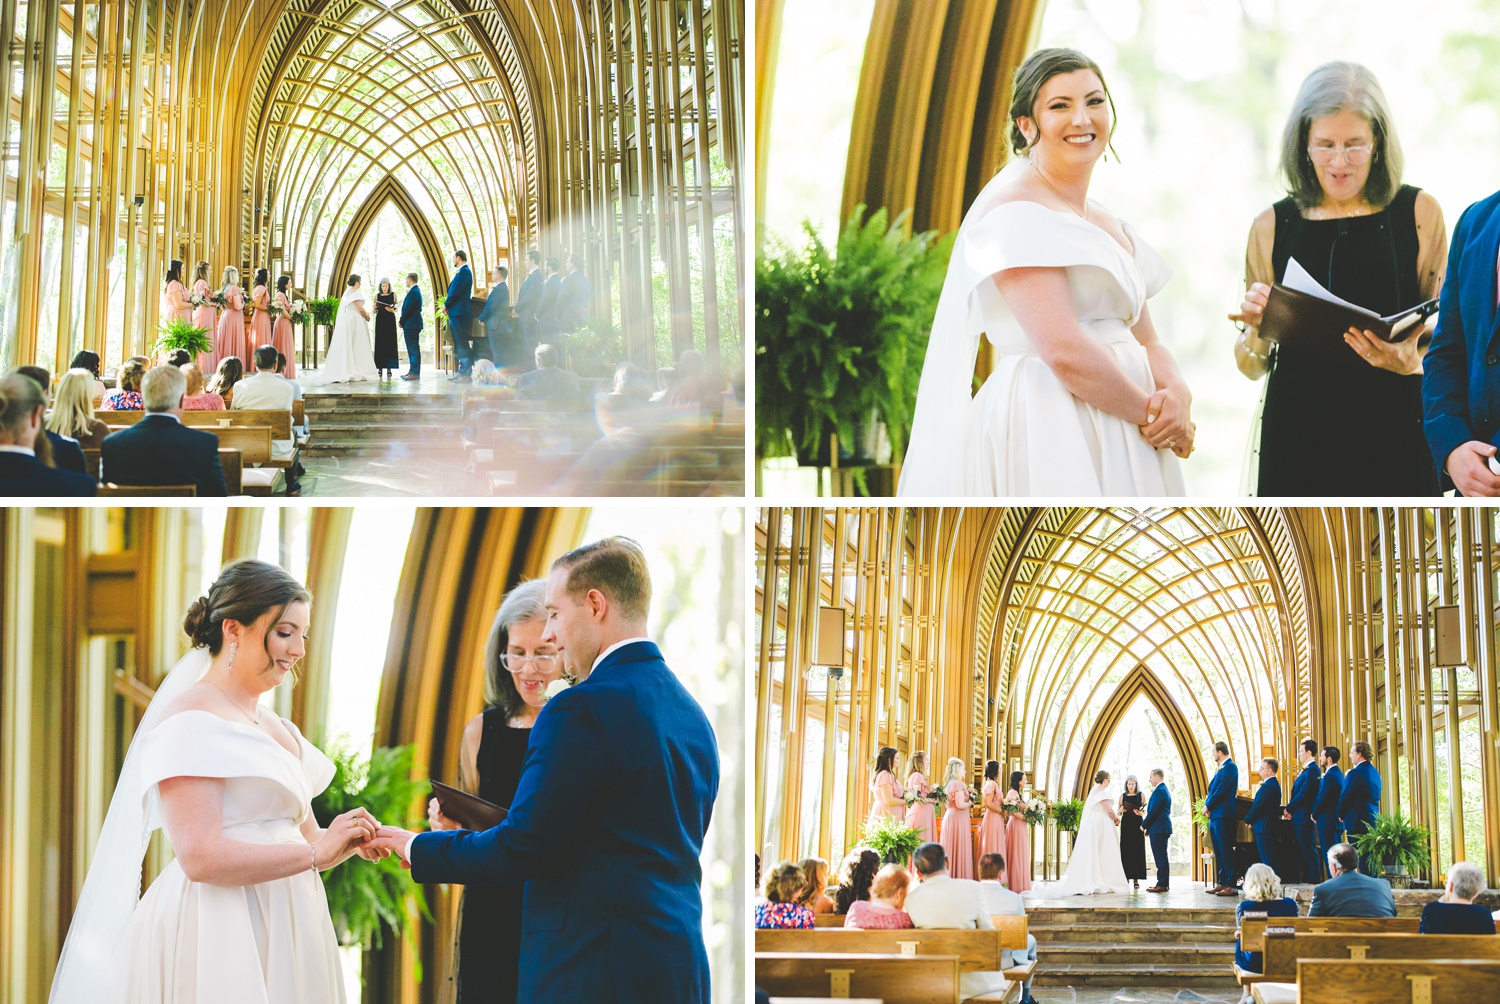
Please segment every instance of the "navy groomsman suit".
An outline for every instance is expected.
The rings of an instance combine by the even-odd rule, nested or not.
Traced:
[[[1311,814],[1319,793],[1320,770],[1314,760],[1309,760],[1302,768],[1294,781],[1290,798],[1284,809],[1291,817],[1303,871],[1303,881],[1316,883],[1321,880],[1323,874],[1315,825]]]
[[[1269,866],[1275,867],[1272,860],[1272,824],[1282,816],[1281,790],[1278,778],[1274,775],[1261,782],[1244,821],[1251,826],[1260,860]]]
[[[470,301],[472,289],[472,271],[466,261],[457,270],[451,280],[445,298],[445,305],[459,366],[458,377],[465,377],[471,372],[474,356],[470,338],[472,317]]]
[[[1341,768],[1335,763],[1324,772],[1320,782],[1313,815],[1318,834],[1320,858],[1320,875],[1328,876],[1326,856],[1333,845],[1343,841],[1343,827],[1339,815],[1339,802],[1343,793],[1344,774]]]
[[[1222,889],[1234,889],[1236,882],[1236,873],[1233,861],[1236,798],[1238,783],[1238,770],[1232,759],[1226,758],[1210,781],[1206,802],[1210,822],[1209,830],[1217,867],[1217,885]]]
[[[491,351],[491,357],[496,367],[514,366],[516,354],[510,346],[511,319],[510,296],[508,281],[502,280],[491,289],[479,318],[485,328]]]
[[[423,299],[418,285],[413,284],[408,290],[403,301],[399,322],[402,329],[409,357],[409,377],[419,376],[421,367],[421,355],[420,336],[424,326],[422,315]]]
[[[522,337],[522,346],[525,356],[530,357],[539,343],[540,337],[537,312],[541,297],[544,280],[539,267],[533,267],[524,279],[517,294],[514,307]]]
[[[1170,883],[1170,864],[1168,858],[1168,842],[1173,831],[1171,819],[1171,796],[1164,781],[1153,787],[1147,807],[1147,813],[1140,823],[1150,842],[1157,871],[1156,888],[1166,890]]]
[[[1382,780],[1377,770],[1368,761],[1353,766],[1345,776],[1338,809],[1350,842],[1373,826],[1378,811]],[[1360,855],[1360,869],[1366,874],[1372,874],[1372,863],[1365,856]]]

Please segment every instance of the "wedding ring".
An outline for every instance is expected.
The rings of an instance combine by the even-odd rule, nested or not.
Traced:
[[[1175,448],[1176,443],[1176,439],[1169,439],[1167,442],[1167,448],[1171,449]]]

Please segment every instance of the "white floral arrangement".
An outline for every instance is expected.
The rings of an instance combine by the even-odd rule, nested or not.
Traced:
[[[189,303],[194,307],[200,307],[204,305],[206,301],[205,296],[199,292],[193,292],[189,298]]]
[[[567,674],[563,674],[560,678],[549,683],[546,688],[545,693],[545,698],[549,700],[557,696],[574,685],[578,682],[577,678]]]

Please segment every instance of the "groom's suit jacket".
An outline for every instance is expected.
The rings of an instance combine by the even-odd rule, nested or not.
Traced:
[[[1496,287],[1497,255],[1500,251],[1500,192],[1471,205],[1460,217],[1453,233],[1437,323],[1423,366],[1424,431],[1437,466],[1441,472],[1452,450],[1472,439],[1500,446],[1500,344],[1500,314],[1497,310]]]
[[[1312,826],[1312,812],[1319,795],[1321,773],[1315,761],[1309,761],[1302,769],[1294,781],[1290,798],[1286,804],[1285,811],[1291,815],[1293,824],[1299,826]]]
[[[656,644],[638,641],[611,652],[584,681],[549,700],[535,722],[518,788],[506,819],[492,830],[422,833],[413,840],[410,856],[413,877],[417,882],[486,885],[525,881],[519,1000],[534,1004],[610,1001],[622,1004],[707,1004],[710,998],[709,972],[703,939],[699,857],[720,780],[716,740],[706,715],[666,665]]]
[[[408,331],[421,331],[424,326],[422,315],[423,301],[419,286],[413,285],[408,290],[403,300],[399,321],[400,327]]]
[[[1210,781],[1206,801],[1209,818],[1213,820],[1234,820],[1238,778],[1238,769],[1231,759],[1226,758]]]
[[[1153,788],[1147,807],[1147,812],[1141,824],[1146,835],[1171,835],[1173,831],[1171,819],[1171,797],[1166,785],[1162,782]]]

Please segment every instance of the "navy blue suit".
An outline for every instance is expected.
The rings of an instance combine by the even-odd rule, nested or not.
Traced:
[[[1341,768],[1335,763],[1324,772],[1320,781],[1313,814],[1319,842],[1319,875],[1327,877],[1327,854],[1332,846],[1343,841],[1343,828],[1339,815],[1339,801],[1342,797],[1344,774]]]
[[[472,320],[470,301],[472,289],[472,271],[466,262],[456,271],[449,284],[445,299],[445,307],[459,365],[459,374],[470,373],[474,359],[470,337]]]
[[[77,440],[63,436],[50,430],[43,430],[51,445],[53,463],[54,467],[88,476],[88,468],[81,446]]]
[[[1436,328],[1424,362],[1423,393],[1425,434],[1438,469],[1442,472],[1451,452],[1462,444],[1475,440],[1500,446],[1500,348],[1495,344],[1500,325],[1496,307],[1496,266],[1500,242],[1500,192],[1471,205],[1460,217],[1453,233]]]
[[[90,497],[97,493],[97,483],[90,477],[71,471],[45,465],[34,456],[10,451],[0,451],[0,497]]]
[[[572,332],[587,327],[592,297],[591,283],[583,271],[576,270],[563,277],[560,298],[560,303],[557,313],[559,320],[559,329],[564,332]]]
[[[1211,779],[1206,799],[1210,821],[1209,828],[1217,869],[1216,883],[1223,888],[1234,888],[1237,875],[1233,860],[1236,797],[1238,784],[1238,769],[1231,759],[1226,758]]]
[[[703,939],[699,857],[720,780],[716,740],[706,715],[663,661],[657,645],[639,641],[611,652],[584,681],[548,701],[535,722],[519,784],[506,820],[485,832],[447,831],[417,835],[411,850],[412,875],[417,882],[486,885],[525,881],[519,1000],[539,1004],[609,1001],[621,1004],[707,1004],[710,998],[709,972]],[[580,811],[579,792],[598,776],[601,764],[608,764],[610,791],[630,797],[604,797]]]
[[[1251,827],[1260,860],[1273,868],[1272,855],[1272,826],[1282,816],[1281,790],[1278,778],[1274,776],[1264,780],[1257,790],[1251,806],[1244,819]]]
[[[1157,871],[1157,887],[1167,888],[1170,883],[1170,864],[1168,858],[1168,841],[1173,831],[1171,819],[1171,797],[1165,783],[1159,783],[1152,790],[1141,825],[1150,842]]]
[[[107,436],[101,444],[101,481],[128,486],[161,486],[195,484],[198,496],[227,497],[227,488],[218,454],[218,438],[212,433],[185,427],[174,416],[149,413],[132,426]]]
[[[533,353],[540,340],[537,314],[544,283],[540,268],[532,268],[523,281],[516,298],[514,308],[522,335],[522,344],[527,354]]]
[[[1373,826],[1374,821],[1379,809],[1382,781],[1378,772],[1368,761],[1352,766],[1344,778],[1343,791],[1337,806],[1350,842]],[[1360,869],[1367,874],[1372,874],[1371,861],[1360,855]]]
[[[409,374],[419,376],[421,367],[421,356],[420,335],[425,326],[422,315],[423,299],[418,285],[413,284],[408,290],[403,300],[398,324],[402,329],[409,357]]]
[[[543,283],[536,311],[541,340],[548,343],[561,329],[559,311],[562,305],[562,280],[560,275],[554,273]]]
[[[1320,882],[1323,875],[1316,830],[1312,814],[1319,792],[1321,773],[1315,761],[1310,760],[1299,772],[1293,784],[1291,796],[1285,807],[1285,811],[1290,814],[1303,871],[1303,880],[1309,882]]]
[[[491,350],[491,357],[498,368],[516,364],[515,351],[511,344],[512,320],[510,316],[510,293],[507,281],[501,281],[489,293],[479,319],[485,327]]]

